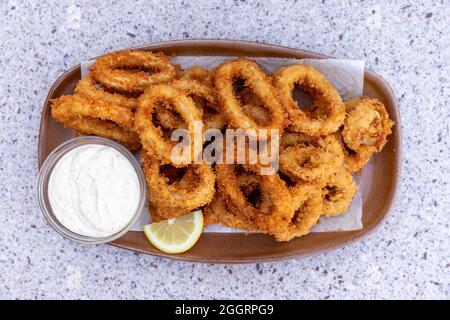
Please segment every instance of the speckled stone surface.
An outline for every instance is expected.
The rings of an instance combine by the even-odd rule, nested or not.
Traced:
[[[450,298],[450,189],[449,182],[450,64],[449,1],[422,2],[408,1],[279,1],[196,1],[196,6],[189,1],[109,1],[5,1],[0,4],[0,264],[0,298],[131,298],[321,298]],[[312,50],[341,58],[365,59],[368,68],[382,75],[392,86],[398,98],[403,123],[404,167],[400,194],[393,212],[377,232],[363,241],[335,251],[308,258],[275,263],[242,265],[219,265],[184,263],[143,255],[107,246],[84,246],[63,239],[47,225],[36,204],[35,187],[37,172],[37,136],[41,108],[48,90],[58,75],[79,61],[110,50],[141,44],[181,38],[225,38],[259,41]]]

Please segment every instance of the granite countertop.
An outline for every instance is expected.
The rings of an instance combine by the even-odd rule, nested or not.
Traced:
[[[166,1],[164,5],[146,1],[52,1],[32,1],[4,0],[0,6],[0,106],[0,258],[0,298],[171,298],[450,298],[450,207],[449,184],[450,63],[449,2],[375,1],[324,0],[320,3],[309,1],[269,1],[258,4],[253,1],[197,1],[195,6],[188,1]],[[392,213],[376,233],[362,241],[335,251],[307,258],[272,263],[241,265],[218,265],[180,262],[143,255],[108,246],[84,246],[65,240],[50,228],[39,211],[36,200],[37,139],[41,109],[48,89],[60,74],[81,60],[115,49],[159,41],[190,38],[217,38],[259,41],[312,50],[340,58],[364,59],[368,68],[380,74],[390,83],[398,98],[402,120],[404,154],[403,173],[400,194]]]

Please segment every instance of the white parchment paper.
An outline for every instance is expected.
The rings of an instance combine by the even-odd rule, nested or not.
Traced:
[[[364,75],[364,61],[358,60],[330,59],[293,59],[262,57],[251,58],[256,61],[267,73],[271,74],[280,67],[298,63],[309,64],[324,74],[330,83],[334,85],[345,101],[346,100],[363,95]],[[362,229],[362,197],[359,188],[359,176],[354,176],[355,180],[358,186],[358,190],[348,210],[345,214],[335,217],[322,217],[319,222],[312,230],[312,232],[328,232],[357,230]],[[195,66],[202,66],[206,68],[211,69],[224,61],[236,58],[228,56],[177,56],[172,59],[173,63],[178,64],[185,69]],[[140,217],[131,230],[138,231],[142,231],[142,226],[152,222],[146,205]],[[242,233],[242,230],[225,227],[218,225],[212,225],[205,228],[203,232],[219,232],[224,233],[235,232]],[[86,61],[81,63],[81,73],[83,77],[88,74],[90,67],[94,61]],[[140,159],[139,155],[135,156]]]

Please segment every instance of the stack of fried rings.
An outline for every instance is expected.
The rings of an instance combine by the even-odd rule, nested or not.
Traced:
[[[307,234],[322,216],[336,216],[346,212],[356,191],[352,175],[366,164],[372,155],[382,150],[394,124],[381,101],[362,96],[344,103],[337,91],[320,72],[307,65],[292,65],[280,69],[270,76],[264,73],[255,61],[242,58],[225,62],[210,71],[200,67],[184,70],[172,64],[164,54],[145,51],[121,51],[103,56],[96,60],[88,75],[78,83],[74,95],[61,97],[52,101],[52,114],[55,119],[80,134],[93,134],[116,140],[131,150],[141,150],[141,161],[147,182],[150,211],[154,220],[167,219],[186,214],[195,209],[202,207],[206,224],[218,223],[227,226],[270,234],[280,241],[287,241]],[[204,130],[209,129],[277,129],[280,134],[279,172],[271,175],[262,175],[257,165],[237,164],[191,163],[198,155],[193,152],[186,157],[178,159],[171,153],[176,142],[169,139],[174,129],[182,128],[193,134],[195,122],[202,122]],[[312,96],[312,103],[307,107],[292,97],[296,88]]]

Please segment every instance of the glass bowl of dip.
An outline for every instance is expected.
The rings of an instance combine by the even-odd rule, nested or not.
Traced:
[[[80,136],[67,141],[55,148],[45,160],[40,170],[37,184],[38,200],[40,208],[50,225],[59,233],[65,237],[84,244],[97,244],[110,242],[124,235],[138,219],[144,207],[146,190],[144,174],[136,158],[123,146],[111,140],[95,136]]]

